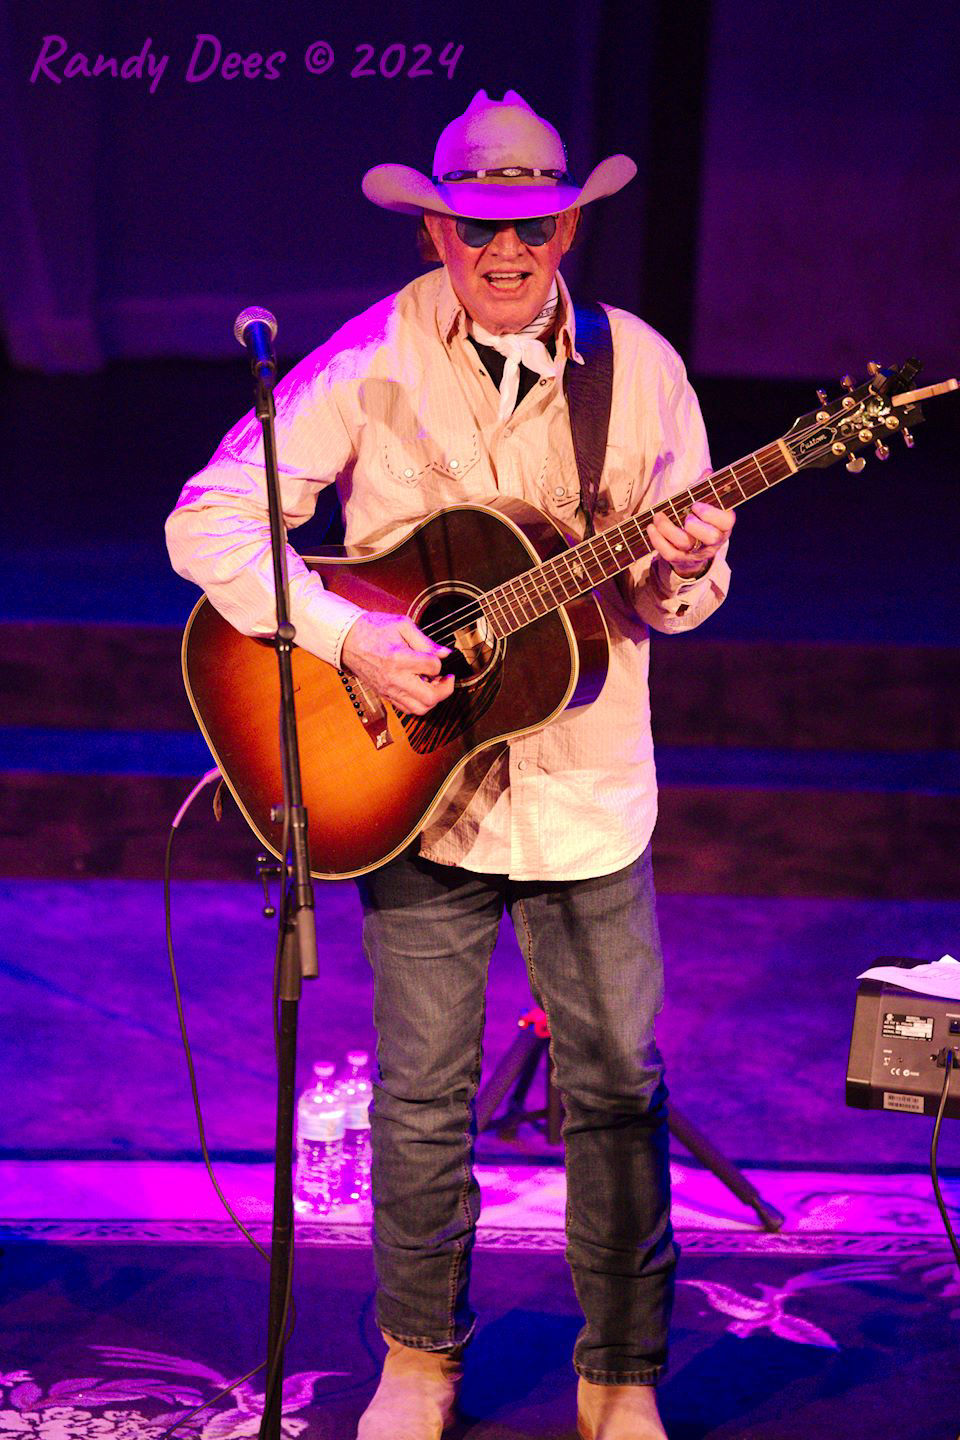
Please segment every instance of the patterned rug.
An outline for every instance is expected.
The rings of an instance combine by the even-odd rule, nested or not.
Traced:
[[[942,1237],[906,1233],[869,1237],[778,1236],[713,1230],[684,1232],[670,1374],[660,1394],[671,1440],[808,1440],[813,1435],[851,1440],[954,1440],[960,1429],[960,1279]],[[263,1357],[267,1266],[245,1246],[219,1243],[66,1243],[17,1236],[9,1225],[2,1259],[3,1297],[0,1306],[0,1438],[6,1440],[157,1440],[165,1428]],[[573,1440],[574,1381],[568,1358],[580,1322],[566,1267],[556,1248],[531,1250],[490,1248],[475,1257],[473,1299],[482,1319],[468,1357],[456,1440]],[[288,1353],[284,1435],[312,1440],[352,1440],[357,1419],[375,1384],[382,1348],[372,1315],[373,1269],[367,1247],[312,1244],[297,1252],[297,1327]],[[200,1417],[185,1433],[208,1440],[257,1435],[263,1377],[257,1377]]]

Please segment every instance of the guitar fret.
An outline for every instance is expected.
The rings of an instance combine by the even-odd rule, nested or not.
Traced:
[[[533,571],[530,581],[525,577],[520,577],[522,586],[528,594],[530,601],[534,606],[537,618],[549,612],[553,602],[553,598],[548,578],[540,571]],[[533,593],[529,593],[531,582],[534,586]]]
[[[534,571],[527,575],[520,575],[514,578],[514,582],[520,594],[522,604],[530,607],[533,611],[532,618],[536,618],[547,611],[537,608],[544,604],[543,581],[540,571]]]
[[[501,596],[503,604],[508,616],[511,632],[521,628],[524,622],[522,618],[518,622],[518,618],[513,599],[507,592],[507,585],[501,585],[498,589]]]
[[[547,577],[549,590],[555,604],[560,604],[572,597],[568,587],[570,576],[565,576],[559,568],[560,557],[555,557],[544,566]],[[573,594],[577,593],[574,585]]]
[[[500,639],[505,637],[624,570],[633,562],[653,552],[646,530],[657,514],[664,513],[681,528],[695,502],[705,501],[730,510],[793,473],[778,441],[719,470],[705,476],[688,491],[669,497],[641,516],[633,516],[580,542],[569,550],[494,588],[480,602]]]
[[[594,545],[589,545],[583,549],[582,554],[584,569],[590,579],[595,583],[599,580],[605,580],[607,576],[600,558]],[[589,566],[592,562],[596,567],[599,572],[599,577],[590,575]]]
[[[547,579],[539,569],[529,573],[518,576],[517,581],[527,603],[533,608],[534,614],[533,618],[539,618],[550,611],[553,600]]]
[[[514,590],[514,598],[523,615],[523,607],[529,607],[532,613],[525,615],[524,619],[528,622],[538,617],[532,598],[527,593],[520,577],[514,577],[510,583]]]
[[[495,597],[495,591],[490,591],[480,600],[480,610],[493,634],[496,639],[504,639],[509,632],[500,602]]]
[[[752,465],[759,479],[761,488],[766,490],[767,486],[766,478],[756,455],[751,455],[748,460],[748,464]],[[750,496],[759,492],[755,488],[751,488],[749,492]],[[752,484],[752,479],[747,481]]]
[[[632,518],[628,523],[636,533],[630,542],[631,553],[638,547],[634,558],[638,558],[651,552],[651,546],[646,534],[645,528],[638,519]]]
[[[768,486],[778,483],[790,473],[790,468],[782,451],[778,444],[772,444],[759,453],[764,457],[763,462],[764,474],[768,469],[772,472],[772,478],[767,479]]]
[[[719,508],[723,508],[721,499],[713,483],[713,476],[708,476],[704,482]]]
[[[564,598],[572,598],[581,592],[582,586],[576,575],[574,565],[571,561],[571,552],[567,552],[555,560],[554,565],[559,566],[561,562],[567,573],[560,569],[557,576],[565,589],[568,583],[573,587],[570,595],[565,594]]]
[[[726,504],[722,497],[729,493],[735,485],[739,491],[741,500],[748,498],[742,486],[736,473],[735,467],[731,466],[719,472],[714,478],[728,477],[723,479],[723,483],[715,487],[715,491],[722,509],[730,508],[738,502],[734,501],[730,504]]]
[[[619,566],[619,557],[617,548],[614,544],[611,535],[610,531],[604,531],[598,538],[604,545],[609,555],[612,567],[608,572],[605,568],[605,574],[609,575],[613,575],[617,573]]]

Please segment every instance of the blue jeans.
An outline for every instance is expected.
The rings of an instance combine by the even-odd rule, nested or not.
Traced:
[[[536,1001],[549,1017],[552,1055],[566,1110],[567,1257],[585,1322],[574,1348],[574,1365],[581,1376],[598,1383],[654,1384],[664,1369],[677,1252],[670,1225],[666,1086],[652,1027],[662,999],[662,964],[649,851],[619,873],[573,882],[523,883],[434,864],[409,851],[359,881],[364,913],[364,945],[373,969],[379,1069],[372,1114],[374,1249],[378,1280],[378,1319],[382,1329],[407,1345],[432,1350],[456,1349],[469,1338],[475,1319],[468,1300],[470,1260],[481,1195],[472,1171],[473,1103],[480,1077],[487,969],[504,906],[509,908]]]

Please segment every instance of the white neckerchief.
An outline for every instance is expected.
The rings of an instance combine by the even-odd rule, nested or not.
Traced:
[[[555,378],[557,374],[557,362],[540,338],[553,328],[559,300],[557,283],[555,278],[550,293],[544,306],[532,320],[518,332],[505,334],[490,334],[474,320],[470,319],[470,332],[478,343],[493,348],[506,358],[499,389],[500,396],[498,418],[504,421],[513,411],[516,404],[519,385],[519,370],[521,363],[544,378]]]

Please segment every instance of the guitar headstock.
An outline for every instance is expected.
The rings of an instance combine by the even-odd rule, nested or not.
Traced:
[[[841,381],[846,393],[829,402],[824,391],[817,391],[820,407],[797,419],[783,438],[798,468],[824,467],[846,459],[847,469],[857,473],[864,468],[865,459],[861,452],[871,445],[879,459],[884,460],[889,456],[889,440],[899,434],[909,448],[913,445],[912,429],[924,419],[919,400],[958,386],[955,380],[917,391],[910,389],[920,369],[919,363],[911,358],[897,370],[887,370],[872,362],[868,367],[870,378],[857,387],[849,375]]]

